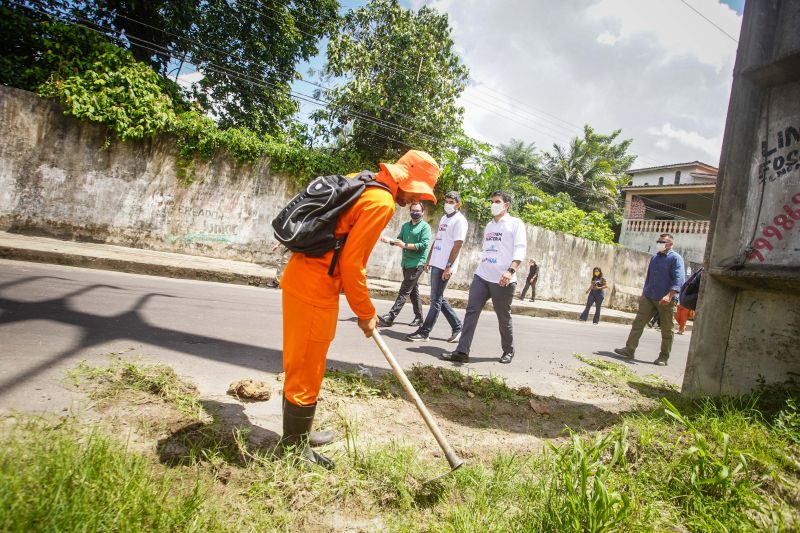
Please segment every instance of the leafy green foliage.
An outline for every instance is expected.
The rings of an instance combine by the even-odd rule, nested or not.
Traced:
[[[593,440],[584,439],[573,432],[568,445],[558,447],[551,444],[552,454],[548,457],[554,476],[544,479],[542,491],[545,495],[545,508],[543,529],[549,531],[585,531],[598,532],[617,531],[626,523],[633,511],[633,505],[629,495],[616,488],[612,476],[614,468],[625,468],[628,445],[628,426],[623,427],[606,435],[597,435]]]
[[[62,79],[81,72],[98,62],[104,62],[108,71],[133,63],[132,56],[96,33],[82,27],[50,22],[39,17],[35,17],[36,13],[26,13],[0,5],[0,44],[4,52],[0,52],[0,83],[34,92],[43,83],[52,77]]]
[[[189,43],[178,40],[173,43],[180,52],[189,53],[196,68],[205,74],[194,94],[206,110],[217,116],[221,127],[246,127],[258,133],[276,134],[290,130],[295,124],[290,118],[298,109],[298,105],[289,94],[291,82],[296,78],[295,65],[300,60],[307,60],[317,54],[317,40],[331,31],[338,17],[338,2],[334,0],[295,0],[288,2],[273,0],[248,0],[244,2],[228,2],[224,0],[212,0],[197,4],[198,14],[191,35],[197,42]]]
[[[415,12],[402,8],[398,0],[370,0],[366,6],[348,12],[331,38],[328,47],[328,61],[323,71],[324,79],[346,78],[345,84],[318,92],[332,105],[314,113],[318,133],[329,140],[339,138],[369,161],[376,162],[394,158],[411,148],[423,149],[438,158],[453,137],[461,132],[463,109],[456,105],[456,100],[465,87],[468,71],[455,54],[447,17],[426,6]]]
[[[161,77],[144,64],[135,60],[130,52],[114,45],[86,29],[62,24],[40,23],[39,27],[47,29],[48,38],[41,43],[50,50],[37,65],[38,70],[28,80],[47,80],[36,88],[41,95],[56,98],[64,107],[66,115],[107,125],[116,138],[123,140],[148,138],[158,134],[170,134],[176,138],[182,157],[178,167],[187,183],[191,181],[190,172],[193,158],[209,159],[218,152],[226,152],[239,163],[250,163],[263,156],[269,157],[273,169],[303,183],[318,175],[355,171],[365,168],[365,163],[354,152],[311,149],[295,141],[259,134],[247,128],[221,128],[211,119],[196,108],[192,109],[180,97],[175,84]]]
[[[120,140],[148,138],[167,129],[176,120],[172,99],[161,91],[159,76],[146,65],[134,61],[116,68],[108,68],[118,56],[126,53],[119,49],[101,57],[80,74],[72,75],[63,80],[52,79],[40,88],[40,94],[57,98],[71,115],[77,118],[107,124]]]
[[[43,11],[59,19],[95,27],[110,38],[127,46],[135,59],[149,66],[163,78],[172,75],[176,63],[204,73],[194,90],[193,99],[218,119],[221,127],[246,127],[260,134],[277,134],[296,129],[297,123],[290,119],[299,107],[290,94],[290,82],[296,78],[295,66],[298,61],[310,59],[317,53],[317,41],[329,32],[337,18],[338,2],[334,0],[298,0],[288,3],[272,0],[249,0],[240,2],[181,0],[150,2],[130,0],[82,0],[75,2],[36,2],[36,12],[8,1],[9,7],[3,7],[2,37],[3,49],[0,69],[14,78],[14,86],[31,89],[45,80],[26,71],[26,60],[34,59],[47,50],[37,32],[27,33],[22,29],[44,19]]]
[[[548,229],[561,232],[596,241],[609,244],[613,243],[614,235],[613,229],[602,213],[595,211],[588,213],[578,208],[570,197],[564,192],[551,196],[541,192],[538,202],[526,204],[520,216],[525,222]]]

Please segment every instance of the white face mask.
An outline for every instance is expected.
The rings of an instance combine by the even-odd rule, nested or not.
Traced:
[[[493,216],[497,216],[504,212],[505,210],[505,204],[503,203],[492,203],[491,206],[491,212]]]
[[[659,253],[664,252],[667,248],[667,243],[657,243],[656,251]]]
[[[444,208],[445,213],[449,215],[450,214],[454,213],[456,210],[456,206],[453,204],[445,203]]]

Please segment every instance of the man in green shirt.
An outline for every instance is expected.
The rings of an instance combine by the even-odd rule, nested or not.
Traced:
[[[432,234],[430,226],[422,219],[423,207],[421,203],[415,203],[409,205],[410,213],[410,220],[403,225],[397,239],[380,238],[383,242],[403,248],[401,265],[403,270],[403,278],[396,301],[391,309],[386,315],[378,316],[378,325],[384,327],[391,326],[410,295],[415,317],[409,325],[419,327],[422,323],[422,307],[418,287],[418,280],[424,269],[431,240]]]

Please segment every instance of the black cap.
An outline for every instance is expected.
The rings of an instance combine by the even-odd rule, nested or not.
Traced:
[[[459,193],[456,191],[450,191],[446,193],[445,198],[449,198],[454,199],[457,203],[461,203],[461,199]]]

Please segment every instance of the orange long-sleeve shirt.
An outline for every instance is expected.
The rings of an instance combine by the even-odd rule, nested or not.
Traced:
[[[368,319],[375,316],[375,309],[369,297],[366,281],[366,263],[381,233],[394,214],[395,206],[393,195],[380,187],[367,187],[354,204],[339,216],[336,228],[337,236],[348,234],[346,243],[342,250],[333,277],[327,274],[333,254],[333,250],[319,257],[310,257],[300,253],[294,253],[287,265],[281,280],[281,288],[305,302],[318,307],[337,308],[339,296],[343,289],[352,311],[361,319]],[[391,187],[396,188],[396,184],[392,180],[379,179]],[[385,178],[379,174],[376,178]]]

